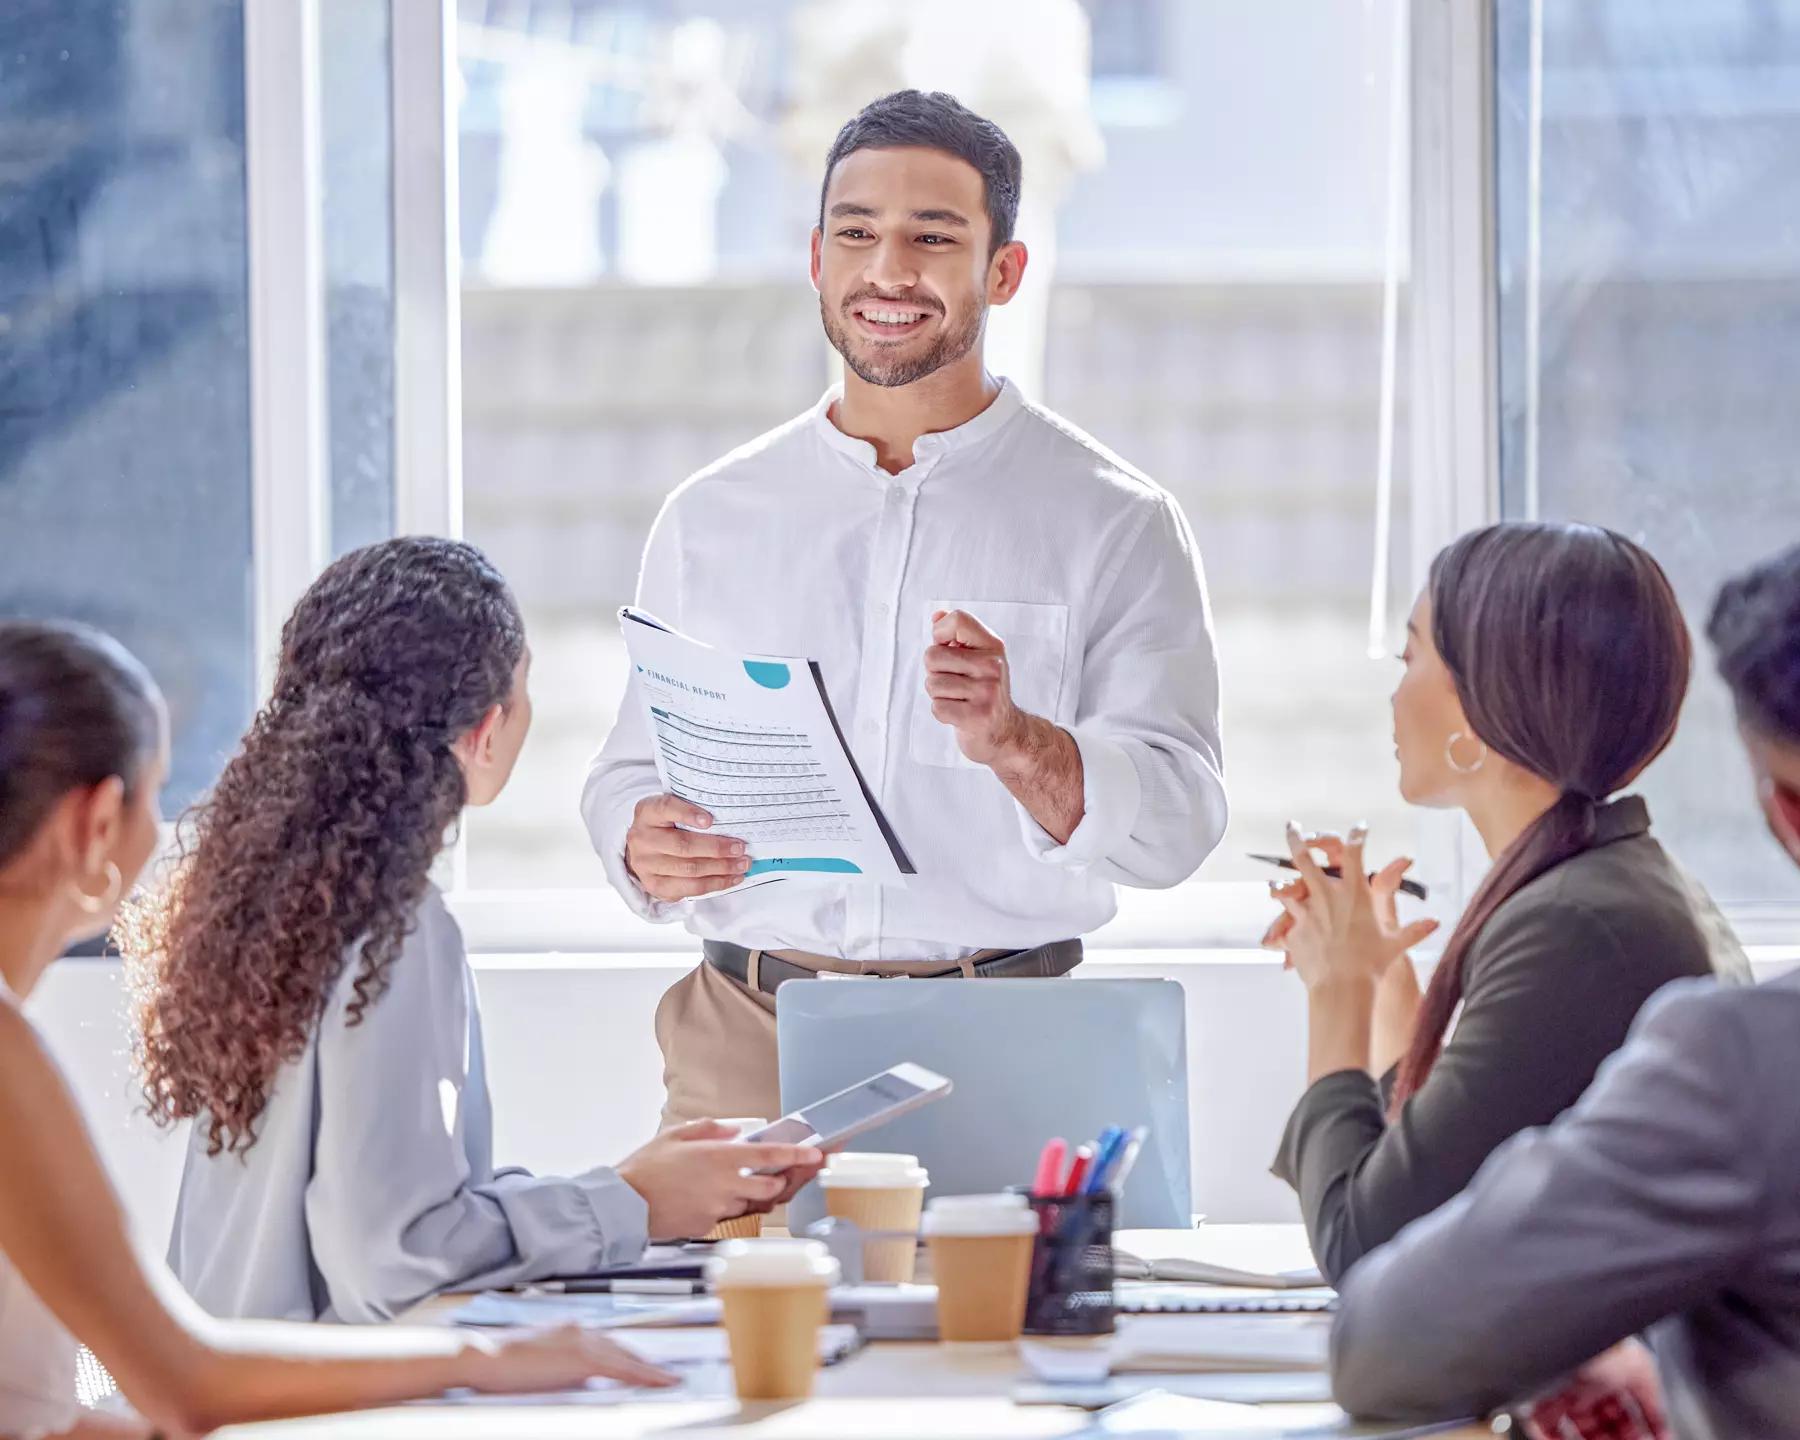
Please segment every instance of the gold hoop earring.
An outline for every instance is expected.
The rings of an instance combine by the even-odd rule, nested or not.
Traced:
[[[97,915],[106,910],[119,900],[122,889],[122,874],[115,862],[107,861],[106,866],[107,885],[103,893],[98,896],[87,893],[74,881],[69,882],[79,908],[86,914]]]
[[[1488,748],[1485,742],[1463,731],[1459,730],[1452,733],[1446,742],[1445,749],[1446,762],[1450,769],[1460,775],[1473,775],[1481,770],[1488,755]],[[1472,763],[1465,765],[1458,762],[1455,753],[1455,745],[1462,740],[1474,740],[1480,747],[1480,753]]]

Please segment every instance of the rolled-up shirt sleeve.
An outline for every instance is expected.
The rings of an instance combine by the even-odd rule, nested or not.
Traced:
[[[314,1171],[305,1191],[305,1216],[313,1257],[336,1319],[351,1322],[384,1321],[431,1294],[447,1290],[492,1288],[634,1260],[646,1244],[647,1208],[641,1196],[608,1167],[567,1178],[534,1176],[523,1169],[474,1174],[465,1140],[472,1106],[481,1111],[472,1123],[490,1125],[478,1033],[471,1030],[466,962],[452,921],[428,911],[389,970],[390,988],[365,1008],[359,1024],[346,1023],[355,984],[342,982],[320,1027]]]
[[[1606,1062],[1588,1095],[1555,1125],[1521,1134],[1494,1153],[1466,1191],[1357,1264],[1343,1286],[1332,1343],[1332,1382],[1338,1403],[1358,1415],[1425,1420],[1484,1413],[1532,1395],[1620,1340],[1709,1296],[1760,1247],[1767,1188],[1784,1175],[1751,1121],[1771,1092],[1751,1078],[1754,1066],[1731,995],[1701,980],[1671,985],[1647,1006],[1629,1045]]]
[[[1059,845],[1020,804],[1016,808],[1027,850],[1048,864],[1087,869],[1113,882],[1145,888],[1168,888],[1190,877],[1223,836],[1227,815],[1220,732],[1219,678],[1211,615],[1199,553],[1186,519],[1172,498],[1160,493],[1148,500],[1143,516],[1108,568],[1083,656],[1080,696],[1074,723],[1068,727],[1083,760],[1084,816],[1067,842]]]
[[[651,739],[644,721],[637,677],[633,672],[609,736],[590,766],[581,801],[582,817],[610,884],[637,916],[654,923],[668,923],[681,918],[682,906],[653,899],[643,890],[626,865],[625,842],[638,803],[661,792]],[[643,556],[635,602],[637,607],[672,625],[680,625],[680,546],[676,497],[670,497],[653,526]]]

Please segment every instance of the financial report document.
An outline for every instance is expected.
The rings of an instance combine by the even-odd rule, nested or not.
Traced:
[[[804,659],[733,654],[684,636],[646,612],[626,606],[619,615],[663,789],[712,814],[712,832],[744,840],[751,863],[742,885],[806,878],[904,884],[913,866],[856,766],[832,711],[818,663]]]

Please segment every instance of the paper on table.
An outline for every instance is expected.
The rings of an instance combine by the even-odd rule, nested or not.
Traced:
[[[710,1325],[719,1323],[723,1314],[720,1301],[712,1296],[675,1299],[602,1293],[510,1293],[491,1292],[478,1295],[448,1316],[451,1324],[484,1327],[539,1326],[569,1323],[604,1329],[665,1325]]]
[[[1175,1374],[1117,1375],[1094,1381],[1056,1383],[1027,1379],[1012,1390],[1016,1405],[1058,1405],[1097,1410],[1148,1390],[1159,1389],[1195,1397],[1255,1405],[1320,1403],[1329,1402],[1331,1394],[1328,1375],[1319,1371],[1255,1371]]]
[[[677,1371],[682,1383],[664,1388],[635,1387],[608,1380],[590,1380],[586,1385],[563,1391],[508,1396],[459,1391],[418,1403],[432,1405],[583,1406],[660,1401],[728,1398],[734,1393],[730,1372],[728,1340],[723,1329],[642,1330],[619,1339],[649,1362]],[[827,1325],[818,1332],[821,1363],[832,1365],[852,1354],[862,1342],[853,1326]]]
[[[915,870],[862,778],[832,711],[818,663],[803,659],[726,653],[676,632],[655,617],[629,607],[619,612],[662,787],[714,815],[713,833],[743,839],[752,865],[740,887],[786,879],[865,879],[899,885]]]
[[[651,1363],[671,1367],[727,1362],[729,1355],[728,1338],[724,1328],[649,1330],[618,1338]],[[828,1365],[836,1363],[855,1351],[861,1343],[855,1327],[847,1325],[825,1325],[820,1328],[818,1339],[821,1363]]]
[[[1172,1439],[1176,1437],[1294,1433],[1295,1416],[1280,1415],[1248,1405],[1177,1395],[1154,1389],[1118,1403],[1095,1417],[1094,1424],[1071,1440],[1126,1435]],[[1342,1419],[1342,1412],[1327,1406],[1322,1417],[1327,1423]]]
[[[1117,1332],[1108,1344],[1073,1347],[1062,1344],[1025,1341],[1021,1355],[1036,1378],[1052,1383],[1091,1384],[1119,1372],[1228,1372],[1324,1370],[1327,1362],[1330,1322],[1320,1318],[1285,1315],[1120,1315]]]
[[[1197,1316],[1179,1315],[1121,1316],[1110,1356],[1113,1371],[1228,1371],[1324,1369],[1328,1362],[1330,1320],[1308,1316],[1246,1315]]]
[[[1182,1440],[1203,1436],[1215,1440],[1257,1437],[1274,1433],[1300,1440],[1325,1440],[1329,1437],[1365,1436],[1365,1440],[1408,1440],[1463,1426],[1465,1421],[1371,1431],[1332,1405],[1313,1406],[1298,1414],[1288,1407],[1281,1413],[1151,1390],[1121,1402],[1098,1414],[1091,1428],[1078,1432],[1070,1440],[1093,1440],[1118,1435],[1134,1435],[1146,1440]]]

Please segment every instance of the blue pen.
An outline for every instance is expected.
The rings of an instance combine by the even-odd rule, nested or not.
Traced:
[[[1100,1194],[1106,1186],[1109,1176],[1123,1149],[1127,1138],[1125,1130],[1116,1125],[1108,1125],[1096,1142],[1095,1157],[1082,1191],[1084,1195]]]
[[[1148,1137],[1148,1126],[1139,1126],[1128,1132],[1119,1163],[1114,1169],[1110,1182],[1114,1195],[1120,1195]]]

